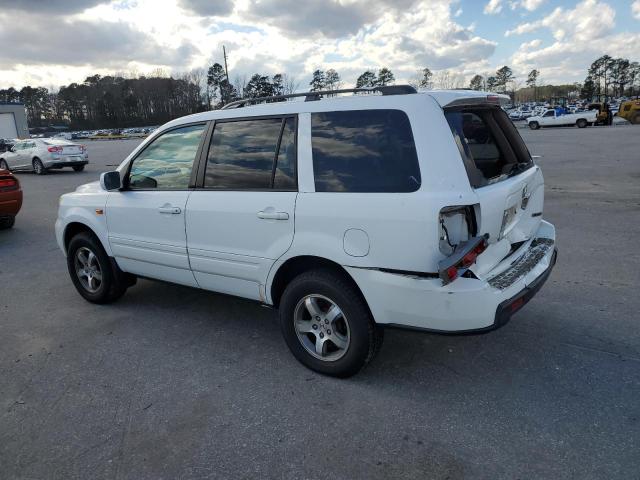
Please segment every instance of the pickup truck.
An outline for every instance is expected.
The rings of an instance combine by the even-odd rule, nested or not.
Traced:
[[[572,126],[574,125],[580,128],[584,128],[595,123],[597,119],[597,111],[593,110],[571,114],[559,113],[554,109],[547,109],[542,115],[529,117],[527,118],[527,122],[532,131],[543,127],[566,126]]]

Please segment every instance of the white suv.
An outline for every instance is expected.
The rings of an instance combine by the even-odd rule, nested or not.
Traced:
[[[371,360],[381,344],[384,327],[393,326],[440,332],[477,332],[499,327],[540,289],[556,259],[554,226],[542,220],[544,189],[543,177],[514,126],[499,105],[506,97],[470,91],[435,91],[417,94],[411,87],[395,86],[362,91],[350,96],[319,93],[298,94],[308,101],[285,101],[287,97],[241,101],[226,108],[177,119],[158,129],[122,162],[117,171],[104,173],[98,181],[61,197],[56,232],[58,243],[66,255],[70,275],[79,293],[90,302],[105,303],[118,299],[139,275],[251,299],[278,308],[282,333],[293,354],[307,367],[329,375],[351,376]]]

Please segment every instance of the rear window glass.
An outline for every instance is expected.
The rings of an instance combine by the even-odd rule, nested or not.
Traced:
[[[406,114],[398,110],[357,110],[355,111],[325,112],[312,114],[312,144],[315,185],[316,192],[414,192],[420,187],[421,179],[416,150],[410,123]]]
[[[495,108],[477,108],[475,109],[455,109],[446,111],[445,115],[462,156],[471,185],[475,188],[499,181],[532,165],[530,154],[516,129],[503,111]]]

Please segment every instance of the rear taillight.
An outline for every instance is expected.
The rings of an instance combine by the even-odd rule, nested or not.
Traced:
[[[59,146],[51,146],[46,150],[51,153],[59,153],[63,151],[63,147]]]
[[[470,205],[464,206],[450,206],[442,208],[439,214],[439,246],[441,253],[448,256],[453,253],[457,245],[468,240],[477,234],[476,208],[480,206]]]
[[[4,190],[8,190],[17,189],[18,187],[18,183],[16,179],[12,178],[0,178],[0,189]]]
[[[439,276],[442,280],[444,285],[446,285],[463,275],[476,260],[479,255],[485,251],[488,245],[489,234],[485,234],[479,237],[474,237],[458,245],[452,255],[446,258],[440,262],[438,271]]]
[[[86,148],[87,149],[85,145],[80,145],[80,150],[81,148],[82,153],[86,152]]]

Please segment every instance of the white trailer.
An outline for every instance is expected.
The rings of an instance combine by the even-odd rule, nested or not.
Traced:
[[[4,103],[0,102],[0,138],[6,139],[29,138],[29,133],[24,104],[20,103]]]

